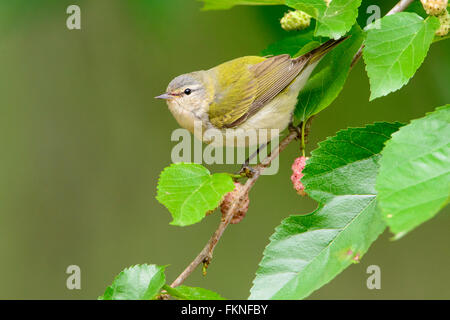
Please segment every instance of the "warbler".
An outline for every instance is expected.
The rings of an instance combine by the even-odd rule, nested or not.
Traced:
[[[303,55],[293,59],[287,54],[268,57],[252,56],[241,57],[224,63],[208,70],[203,70],[181,75],[173,79],[168,86],[165,93],[154,98],[167,100],[168,107],[180,126],[190,131],[205,143],[213,143],[217,145],[233,146],[252,145],[254,140],[248,138],[256,134],[258,138],[257,143],[261,144],[269,141],[286,129],[292,120],[292,115],[296,105],[299,92],[303,88],[312,72],[324,55],[347,38],[341,38],[337,40],[330,40],[313,50]],[[212,129],[221,134],[225,138],[219,139],[217,135],[205,134]],[[196,130],[196,122],[201,128]]]

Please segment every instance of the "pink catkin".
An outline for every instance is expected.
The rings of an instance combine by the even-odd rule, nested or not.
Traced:
[[[302,172],[306,164],[306,162],[307,158],[303,156],[296,158],[292,166],[292,169],[293,173],[291,176],[291,180],[293,184],[294,189],[296,190],[299,195],[305,196],[306,194],[304,190],[304,186],[301,181],[301,177],[302,178],[304,174]]]

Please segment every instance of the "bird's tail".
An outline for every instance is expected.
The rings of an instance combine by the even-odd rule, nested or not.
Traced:
[[[303,59],[307,60],[309,64],[316,62],[321,59],[324,55],[330,51],[338,45],[350,37],[348,36],[335,40],[331,39],[324,43],[318,47],[303,55],[293,60],[303,60]]]

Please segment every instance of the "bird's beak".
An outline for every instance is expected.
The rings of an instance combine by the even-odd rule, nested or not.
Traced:
[[[164,99],[168,100],[166,99],[171,99],[172,97],[170,94],[166,93],[163,94],[155,97],[157,99]]]

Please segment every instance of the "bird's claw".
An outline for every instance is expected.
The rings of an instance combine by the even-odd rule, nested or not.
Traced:
[[[288,126],[289,132],[297,132],[297,136],[296,139],[300,139],[302,135],[302,131],[301,126],[294,126],[291,121],[291,123],[289,123],[289,128]]]
[[[239,172],[240,175],[244,177],[250,178],[253,177],[256,171],[255,169],[251,167],[246,164],[244,164]]]
[[[300,138],[302,133],[301,132],[301,127],[297,126],[294,126],[293,123],[289,123],[289,124],[288,128],[290,132],[296,132],[297,134],[296,140]]]

